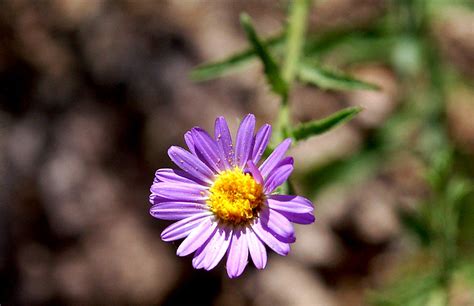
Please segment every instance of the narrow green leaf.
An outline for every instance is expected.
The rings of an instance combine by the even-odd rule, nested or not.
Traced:
[[[281,75],[280,70],[276,62],[273,57],[270,53],[266,45],[261,41],[252,25],[250,17],[247,14],[243,13],[240,18],[243,27],[246,33],[247,37],[249,41],[253,47],[255,52],[261,60],[264,67],[264,72],[271,87],[272,91],[282,96],[287,96],[288,88],[287,83],[283,79]]]
[[[379,88],[377,85],[362,81],[354,78],[348,75],[337,72],[331,71],[318,66],[312,65],[307,63],[299,65],[299,79],[304,82],[311,84],[323,89],[344,90],[378,90]]]
[[[249,48],[222,60],[206,64],[200,65],[192,70],[190,76],[192,80],[197,81],[202,81],[207,80],[214,79],[234,71],[242,67],[254,60],[256,55],[254,48]],[[283,44],[284,38],[283,33],[278,35],[270,38],[263,41],[263,44],[270,48],[276,47]]]
[[[334,113],[327,117],[322,119],[300,124],[293,129],[292,134],[293,138],[297,141],[306,139],[312,136],[321,134],[330,130],[338,125],[348,121],[357,115],[363,109],[360,107],[350,107]]]

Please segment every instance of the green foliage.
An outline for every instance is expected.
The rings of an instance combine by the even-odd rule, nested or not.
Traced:
[[[418,212],[407,212],[403,210],[399,210],[399,218],[405,229],[412,233],[416,237],[423,247],[427,247],[432,243],[433,237],[431,230],[430,232],[428,221],[423,214],[421,214]]]
[[[306,193],[312,196],[317,195],[320,191],[329,186],[349,186],[361,181],[364,181],[374,176],[382,160],[375,150],[369,149],[364,149],[364,150],[348,158],[338,159],[329,163],[318,166],[305,173],[302,179]]]
[[[316,65],[312,65],[307,62],[299,66],[298,76],[301,81],[311,84],[323,89],[342,90],[377,90],[380,88],[378,86],[370,83],[358,80],[348,75],[341,73],[328,70]]]
[[[393,64],[401,74],[408,75],[415,75],[419,73],[422,65],[422,55],[420,43],[415,37],[410,36],[406,35],[398,38],[394,44],[392,51],[392,60]]]
[[[296,141],[303,140],[313,136],[321,134],[328,131],[337,126],[350,120],[363,110],[361,107],[349,107],[337,112],[336,112],[325,118],[304,123],[298,125],[292,130],[291,135]]]
[[[453,177],[447,187],[446,194],[446,200],[454,205],[459,204],[466,197],[473,192],[473,185],[471,181],[463,177]]]
[[[461,276],[469,285],[474,287],[474,262],[470,257],[469,260],[462,261],[459,265],[457,272],[457,274]]]
[[[306,59],[312,60],[325,61],[329,59],[333,64],[340,66],[350,65],[355,63],[372,62],[376,61],[383,63],[388,63],[395,43],[393,37],[383,35],[379,33],[363,32],[336,32],[317,36],[309,39],[305,44],[304,52]]]
[[[253,47],[254,51],[260,59],[263,65],[265,74],[268,82],[271,87],[272,91],[282,96],[286,96],[288,92],[288,85],[282,77],[278,65],[273,57],[270,53],[267,47],[261,40],[258,36],[252,24],[251,19],[247,14],[243,13],[240,18],[241,24],[245,31],[249,41]]]
[[[311,2],[310,0],[294,0],[290,8],[290,13],[288,25],[288,33],[286,43],[286,54],[283,72],[283,77],[290,83],[292,82],[297,71],[299,63],[304,42],[304,37],[306,29],[306,23],[308,12]]]
[[[254,48],[250,48],[243,51],[237,53],[231,56],[220,61],[215,62],[201,65],[192,70],[190,76],[195,81],[201,81],[213,79],[223,76],[244,67],[248,64],[255,59],[256,54]],[[284,41],[284,35],[278,35],[271,38],[262,41],[262,44],[266,46],[271,49],[276,47],[281,46]]]
[[[446,179],[449,175],[452,166],[453,160],[452,161],[453,156],[451,151],[446,149],[440,151],[433,154],[431,162],[430,161],[431,167],[427,174],[427,179],[433,188],[437,190],[441,190],[447,184]]]
[[[369,300],[373,305],[382,306],[398,306],[402,305],[413,306],[425,306],[430,298],[431,294],[436,290],[438,276],[431,273],[422,273],[424,274],[406,277],[396,282],[389,288],[378,293],[374,292],[369,294]]]

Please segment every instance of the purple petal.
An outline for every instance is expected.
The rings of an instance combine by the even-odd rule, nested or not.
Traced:
[[[216,230],[217,222],[213,222],[209,217],[209,219],[205,219],[193,230],[191,232],[183,241],[180,245],[177,250],[177,256],[185,256],[190,254],[195,251],[206,242],[209,237],[214,234]]]
[[[266,193],[270,193],[274,191],[275,189],[286,181],[291,174],[293,170],[293,165],[289,164],[284,164],[286,165],[280,166],[273,171],[272,171],[268,177],[265,182],[265,189]]]
[[[214,176],[214,173],[201,161],[194,155],[190,153],[182,148],[176,146],[173,146],[168,150],[168,154],[173,162],[183,170],[189,174],[203,182],[211,183]]]
[[[253,162],[250,159],[247,163],[247,168],[249,172],[250,172],[252,176],[258,184],[263,185],[264,181],[262,176],[261,176],[260,172]]]
[[[274,169],[273,171],[279,167],[285,165],[294,165],[294,161],[293,157],[287,156],[288,157],[284,157],[277,165]],[[269,176],[271,173],[270,171],[270,173]]]
[[[209,212],[204,212],[197,214],[188,218],[178,221],[165,228],[161,234],[162,241],[172,241],[180,239],[188,236],[190,232],[196,228],[206,218],[210,219],[213,213]]]
[[[255,138],[255,143],[253,149],[251,158],[254,164],[257,164],[264,152],[267,146],[271,136],[272,129],[270,125],[268,124],[264,124],[258,131]]]
[[[149,202],[152,204],[157,204],[163,202],[170,201],[168,200],[170,199],[164,198],[153,193],[151,193],[149,197]]]
[[[216,234],[211,237],[209,237],[207,241],[197,249],[193,256],[192,263],[193,267],[196,269],[202,269],[203,267],[202,263],[207,253],[203,251],[209,242],[217,233],[216,231]]]
[[[282,211],[280,211],[281,214],[290,221],[294,223],[303,224],[310,224],[314,222],[315,218],[313,214],[309,212],[310,213],[297,213]]]
[[[235,278],[241,275],[245,268],[248,262],[248,256],[249,252],[248,247],[245,229],[240,229],[234,231],[231,242],[230,247],[228,251],[228,256],[226,265],[227,273],[230,278]]]
[[[220,157],[223,162],[226,169],[231,169],[234,164],[234,152],[231,135],[227,124],[223,116],[216,118],[215,125],[215,137]]]
[[[208,210],[208,206],[206,204],[183,202],[164,202],[153,205],[150,210],[150,213],[153,217],[166,220],[180,220]]]
[[[296,236],[294,235],[292,236],[284,237],[274,233],[270,230],[268,231],[271,231],[276,238],[280,241],[284,243],[290,244],[296,242]]]
[[[271,209],[265,208],[260,212],[260,217],[261,223],[270,229],[274,233],[284,238],[290,238],[290,242],[294,237],[294,230],[293,226],[288,219],[278,212]]]
[[[289,148],[291,144],[291,139],[288,138],[278,145],[268,158],[266,159],[260,167],[260,173],[261,171],[263,177],[266,178],[271,171],[278,165],[283,158]]]
[[[256,235],[251,228],[248,228],[248,232],[246,236],[247,238],[248,246],[250,254],[256,268],[259,269],[264,269],[266,265],[267,261],[267,253],[264,245],[262,242]]]
[[[267,245],[279,255],[285,256],[289,253],[290,249],[289,244],[281,241],[264,225],[261,222],[258,218],[252,225],[252,229],[259,238]]]
[[[299,213],[297,214],[312,212],[313,210],[313,206],[311,202],[307,199],[303,197],[299,196],[291,195],[270,195],[267,200],[268,206],[272,209],[282,212]]]
[[[159,182],[184,183],[197,183],[199,184],[193,177],[189,175],[185,172],[181,170],[171,169],[167,168],[163,168],[158,170],[157,170],[155,174],[155,179],[154,183]]]
[[[194,141],[192,135],[191,136],[191,131],[187,131],[184,135],[185,142],[188,147],[188,148],[191,153],[196,154],[195,149]]]
[[[242,168],[244,167],[251,154],[254,140],[255,118],[254,114],[248,114],[243,120],[240,125],[237,134],[236,140],[235,163],[238,166]]]
[[[195,146],[196,154],[203,162],[216,172],[220,172],[220,170],[225,170],[224,163],[223,165],[222,159],[219,154],[219,151],[215,142],[209,135],[206,131],[202,129],[197,127],[192,129],[191,131]]]
[[[232,228],[218,228],[216,232],[209,240],[206,244],[197,251],[195,256],[192,261],[193,265],[196,269],[205,268],[203,269],[209,270],[213,269],[220,261],[224,255],[227,251],[231,240],[232,234]]]
[[[152,193],[159,197],[160,197],[172,200],[190,201],[192,202],[203,201],[207,199],[208,195],[205,187],[197,184],[179,183],[158,182],[153,184],[150,189]]]

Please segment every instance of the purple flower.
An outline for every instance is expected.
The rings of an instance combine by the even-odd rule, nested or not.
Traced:
[[[196,269],[212,270],[227,252],[227,272],[230,278],[235,278],[242,274],[248,262],[249,253],[256,267],[261,270],[266,266],[267,258],[266,245],[277,253],[284,256],[289,253],[291,243],[295,242],[294,229],[292,223],[309,224],[315,221],[312,202],[302,196],[276,194],[275,189],[287,180],[293,169],[293,158],[284,156],[291,143],[290,139],[284,140],[260,166],[256,167],[268,144],[271,134],[271,126],[265,123],[254,136],[255,116],[249,113],[243,120],[238,130],[234,148],[228,125],[223,117],[217,118],[215,124],[215,137],[213,138],[203,129],[196,127],[186,133],[184,139],[190,151],[173,145],[168,151],[170,158],[182,170],[166,169],[158,169],[151,190],[150,201],[153,205],[150,210],[151,215],[157,218],[167,220],[178,220],[162,231],[161,238],[165,241],[172,241],[185,238],[177,249],[177,256],[185,256],[194,252],[193,265]]]

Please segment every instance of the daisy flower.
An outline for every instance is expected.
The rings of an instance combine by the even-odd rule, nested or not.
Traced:
[[[177,256],[185,256],[194,252],[192,263],[194,268],[212,270],[227,253],[226,271],[231,279],[242,274],[248,262],[249,254],[257,269],[262,269],[266,266],[267,258],[266,246],[284,257],[290,252],[290,244],[296,242],[292,223],[309,224],[315,221],[312,202],[302,196],[275,194],[276,188],[285,182],[293,171],[293,158],[284,156],[291,143],[290,139],[284,140],[263,163],[257,167],[271,137],[271,126],[267,124],[263,125],[254,136],[255,124],[255,115],[249,114],[241,121],[234,146],[227,123],[223,117],[217,118],[215,124],[215,134],[213,139],[204,129],[196,127],[187,132],[184,136],[189,151],[173,145],[168,151],[170,158],[180,169],[158,169],[151,190],[150,201],[153,205],[150,210],[152,216],[160,219],[177,221],[166,228],[161,234],[163,241],[174,241],[184,238],[177,250]]]

